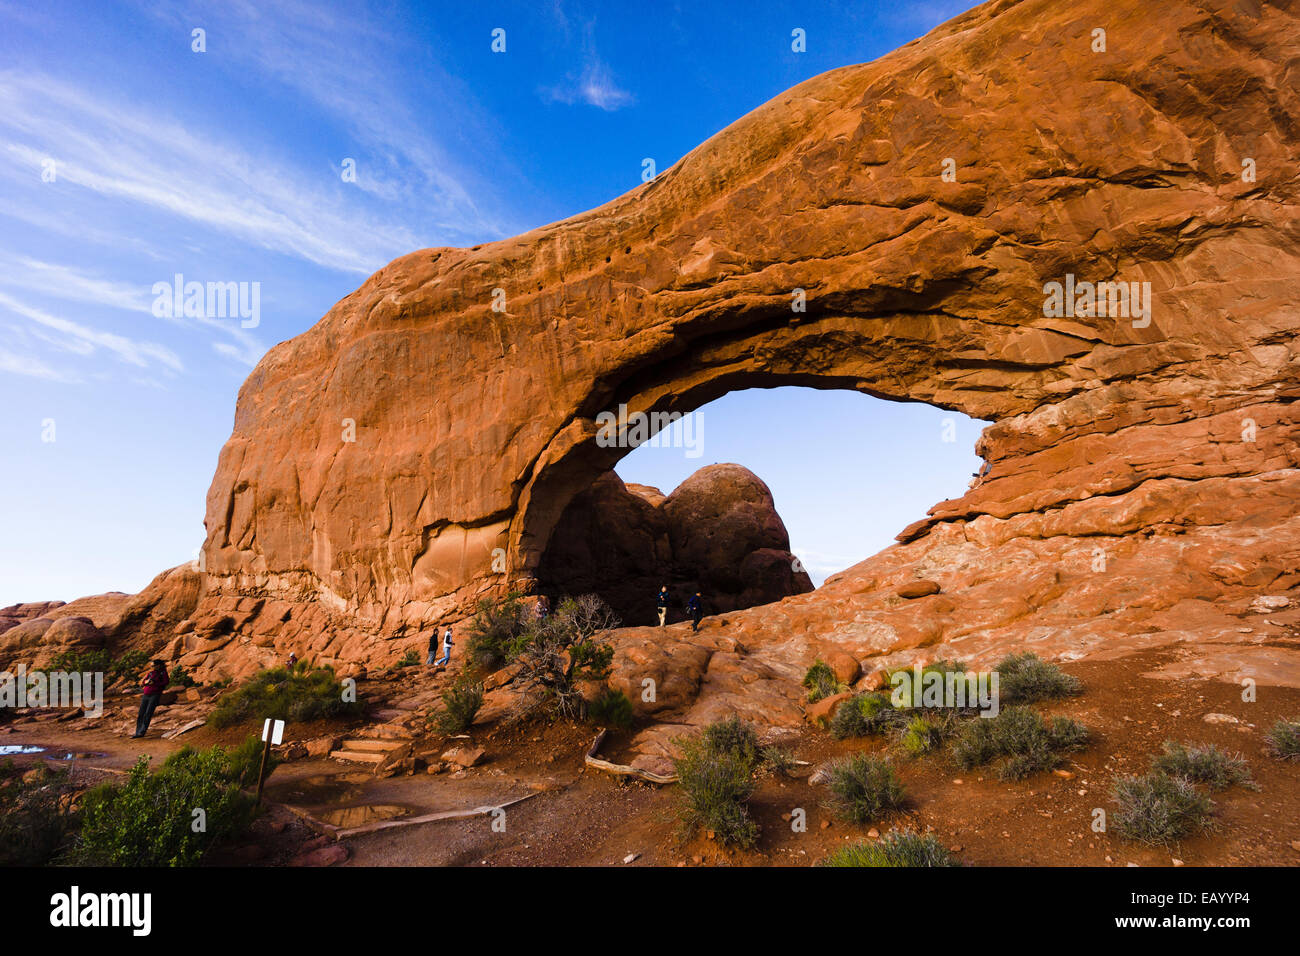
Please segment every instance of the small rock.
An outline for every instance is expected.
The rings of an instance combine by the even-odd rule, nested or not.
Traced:
[[[462,768],[467,768],[475,766],[480,763],[485,755],[485,750],[481,748],[455,747],[443,753],[440,759],[444,762]]]
[[[932,580],[918,580],[904,585],[896,591],[898,597],[906,599],[913,599],[940,593],[940,584]]]
[[[1172,864],[1176,867],[1180,867],[1184,865],[1184,861],[1180,859],[1176,858],[1172,858]]]
[[[1227,714],[1217,713],[1208,713],[1202,718],[1204,722],[1212,724],[1236,724],[1240,721],[1235,717]]]
[[[880,836],[879,830],[875,828],[868,829],[867,836],[870,838],[875,839]]]
[[[345,845],[333,844],[301,854],[292,861],[290,865],[298,867],[324,867],[346,862],[350,855],[350,852]]]
[[[1055,769],[1052,773],[1064,779],[1072,779],[1075,775],[1070,771],[1062,769]]]
[[[622,862],[625,864],[629,864],[635,861],[640,857],[640,853],[630,853],[624,857]]]
[[[1281,595],[1260,595],[1253,600],[1249,608],[1252,611],[1259,613],[1269,613],[1287,608],[1290,604],[1289,598]]]

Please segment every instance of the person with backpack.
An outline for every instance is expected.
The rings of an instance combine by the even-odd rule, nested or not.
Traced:
[[[700,592],[696,591],[688,602],[688,608],[693,624],[693,630],[698,631],[699,625],[703,615],[702,605]]]
[[[153,715],[160,701],[163,692],[170,681],[169,675],[163,661],[155,658],[144,676],[142,683],[142,697],[137,719],[136,730],[131,739],[145,737]]]
[[[440,667],[448,664],[453,644],[452,633],[452,629],[449,625],[443,637],[442,648],[443,652],[441,657],[435,662],[435,666]]]
[[[667,585],[661,587],[656,603],[658,616],[658,623],[662,628],[666,623],[666,618],[669,605],[669,597]]]

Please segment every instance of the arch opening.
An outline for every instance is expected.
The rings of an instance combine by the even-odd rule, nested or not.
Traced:
[[[699,590],[708,615],[766,604],[819,587],[826,578],[890,546],[899,532],[936,503],[963,495],[983,462],[973,448],[986,422],[924,403],[889,401],[853,389],[785,385],[734,389],[687,412],[644,416],[640,433],[630,411],[624,433],[631,443],[564,501],[546,542],[540,546],[533,576],[537,590],[550,595],[598,592],[629,626],[655,624],[657,589],[668,586],[671,599],[670,621],[684,619],[689,596]]]

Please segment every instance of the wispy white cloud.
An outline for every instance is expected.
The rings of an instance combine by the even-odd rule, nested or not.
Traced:
[[[368,275],[396,256],[422,245],[411,229],[383,221],[321,188],[309,185],[322,179],[227,146],[216,136],[199,136],[151,111],[108,102],[50,78],[0,73],[0,140],[13,168],[36,181],[45,159],[55,159],[57,179],[110,198],[145,206],[269,249],[339,271]]]
[[[14,374],[65,383],[77,383],[81,381],[76,375],[50,366],[39,359],[29,355],[20,355],[0,346],[0,371]]]
[[[143,368],[158,364],[175,372],[183,371],[183,362],[171,349],[157,343],[134,340],[116,333],[95,329],[76,322],[52,315],[0,292],[0,307],[38,324],[47,330],[40,335],[52,344],[61,345],[79,354],[90,354],[96,349],[103,349],[112,353],[126,363]],[[57,337],[50,337],[50,331],[61,334]]]
[[[582,72],[576,79],[572,76],[564,83],[554,87],[544,88],[543,94],[546,99],[571,105],[580,102],[608,111],[613,111],[635,102],[632,94],[617,85],[608,67],[597,59],[586,64]]]

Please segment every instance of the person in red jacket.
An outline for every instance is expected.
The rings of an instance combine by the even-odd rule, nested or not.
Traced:
[[[145,736],[155,710],[160,702],[161,696],[170,679],[163,661],[156,658],[142,680],[142,697],[136,725],[136,732],[132,735],[133,739]]]

